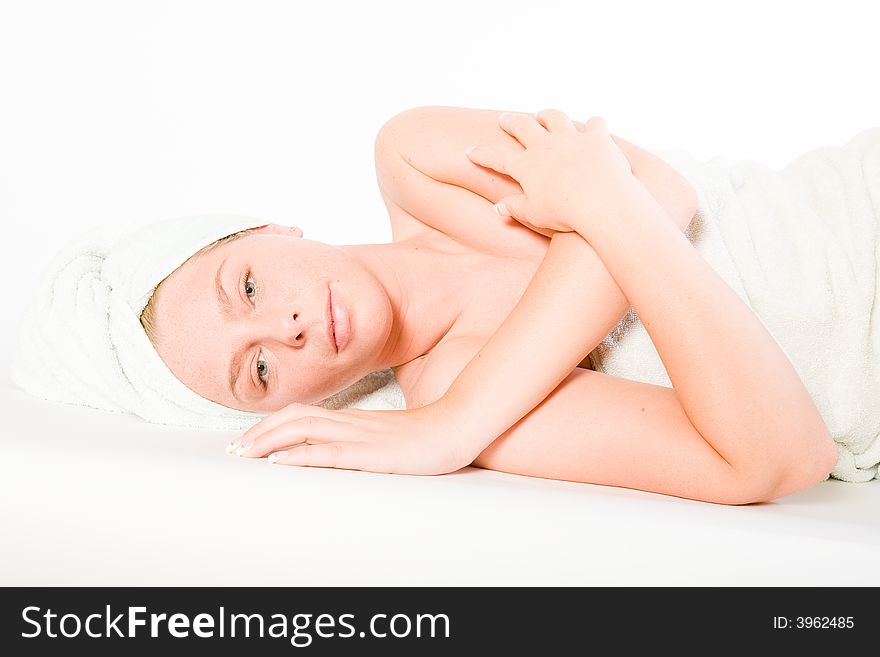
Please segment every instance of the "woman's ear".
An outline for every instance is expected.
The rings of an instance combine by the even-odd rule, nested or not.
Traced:
[[[300,228],[280,225],[276,224],[268,224],[255,229],[254,232],[265,234],[274,234],[290,236],[295,236],[300,238],[304,235]]]

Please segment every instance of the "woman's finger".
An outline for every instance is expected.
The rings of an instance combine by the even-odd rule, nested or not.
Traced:
[[[295,403],[291,403],[284,407],[263,418],[244,432],[240,442],[243,443],[248,442],[258,435],[274,428],[282,423],[308,415],[314,415],[319,416],[324,409],[317,408],[303,404]]]
[[[273,452],[269,457],[270,463],[285,465],[337,468],[355,470],[362,470],[367,469],[374,471],[373,466],[369,461],[369,447],[361,443],[338,443],[334,442],[317,445],[305,444],[288,450]]]
[[[305,417],[316,417],[340,421],[344,421],[344,414],[339,411],[333,411],[310,405],[293,402],[262,419],[247,430],[237,442],[242,445],[253,442],[254,438],[287,422]]]
[[[536,121],[535,117],[530,114],[514,112],[506,112],[499,115],[499,124],[501,128],[514,137],[526,148],[530,148],[546,138],[547,130]]]
[[[552,238],[552,237],[556,231],[535,226],[524,219],[513,217],[516,220],[521,224],[532,231],[543,235],[546,237]]]
[[[577,132],[577,129],[569,117],[562,111],[555,109],[546,109],[537,113],[535,117],[536,121],[546,128],[548,132],[557,133],[570,133]]]
[[[514,194],[499,199],[493,206],[494,210],[501,216],[508,216],[520,221],[520,218],[527,215],[525,207],[526,197],[522,194]]]
[[[608,133],[608,129],[606,121],[600,116],[593,116],[585,122],[585,131],[592,130],[597,130],[604,133]]]
[[[235,452],[237,456],[261,457],[272,451],[281,447],[307,442],[314,443],[354,440],[360,434],[352,424],[313,416],[309,416],[292,420],[252,437],[247,442],[243,439],[240,446]]]
[[[515,175],[512,170],[516,168],[516,163],[524,151],[505,146],[490,144],[471,147],[465,151],[470,160],[476,164],[496,171],[509,176],[515,179]]]

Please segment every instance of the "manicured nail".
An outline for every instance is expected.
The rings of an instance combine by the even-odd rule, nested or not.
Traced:
[[[238,446],[239,443],[241,439],[240,437],[233,440],[228,444],[226,448],[226,452],[229,453],[234,452]]]
[[[505,204],[498,202],[493,207],[496,212],[497,213],[502,216],[510,216]]]
[[[465,153],[466,155],[470,155],[475,148],[475,146],[470,146],[465,149]]]
[[[249,450],[253,446],[254,438],[249,440],[241,442],[243,443],[236,449],[236,456],[240,456]]]
[[[509,115],[510,117],[510,112],[504,112],[499,115],[499,123],[504,121]]]
[[[279,452],[275,452],[270,454],[268,458],[269,463],[274,463],[281,459],[285,457],[287,453],[284,450]]]

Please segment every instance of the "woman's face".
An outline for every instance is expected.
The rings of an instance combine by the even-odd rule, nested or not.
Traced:
[[[370,372],[389,337],[392,324],[391,304],[385,289],[361,261],[344,248],[304,239],[287,227],[272,225],[227,242],[189,259],[160,285],[153,300],[157,351],[174,375],[197,394],[227,407],[269,413],[292,402],[315,403],[338,392]],[[326,333],[325,312],[331,288],[334,305],[341,302],[347,310],[351,329],[348,343],[338,352]]]

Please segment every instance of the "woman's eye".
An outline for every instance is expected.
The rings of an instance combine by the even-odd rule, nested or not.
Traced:
[[[256,287],[254,282],[251,276],[248,276],[245,285],[245,290],[248,297],[252,299],[256,291]]]
[[[263,383],[266,383],[268,379],[268,367],[267,363],[263,360],[257,360],[257,372],[259,377]]]

